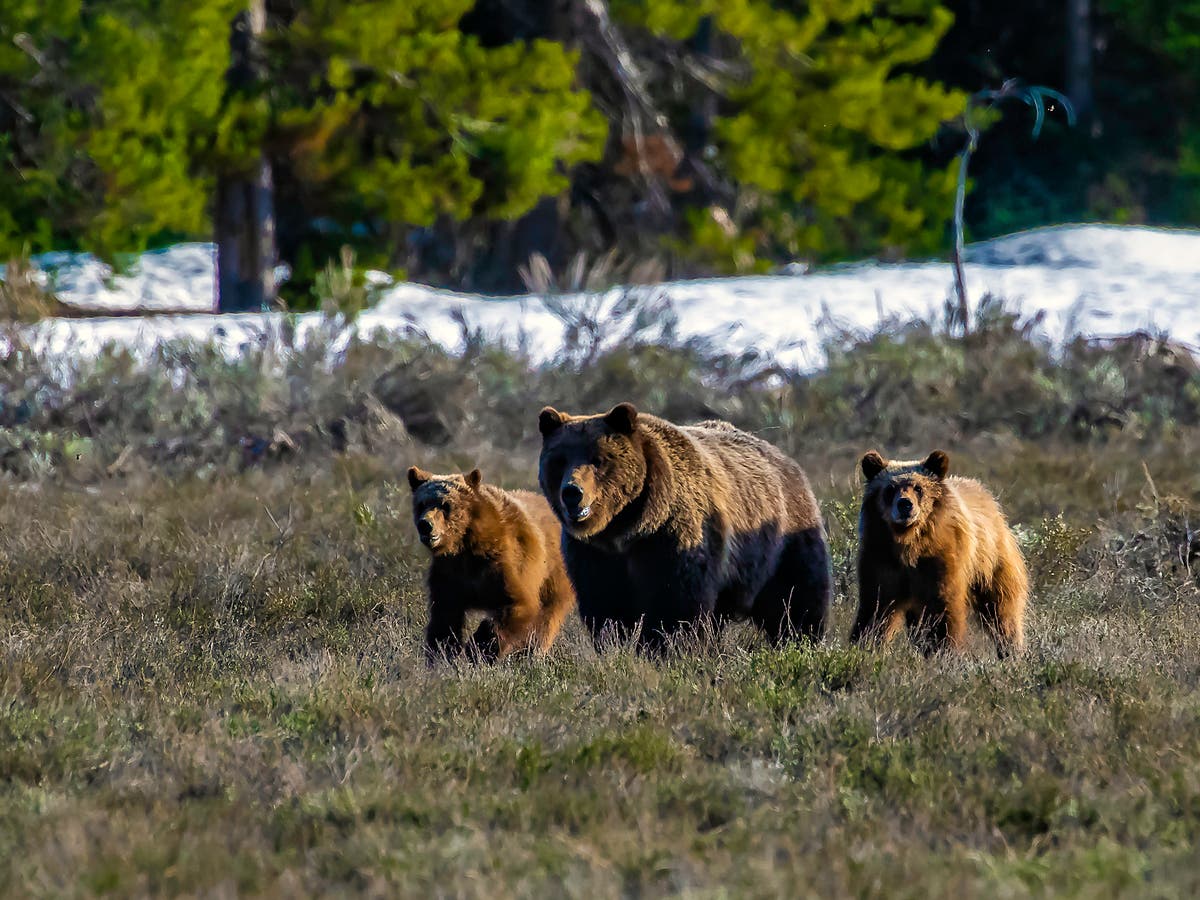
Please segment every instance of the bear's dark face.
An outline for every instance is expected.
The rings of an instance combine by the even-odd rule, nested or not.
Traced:
[[[619,512],[640,494],[646,478],[646,461],[638,439],[637,411],[631,404],[623,403],[602,415],[570,416],[549,407],[542,410],[538,421],[543,443],[539,466],[539,482],[543,492],[570,535],[582,540],[602,532]]]
[[[887,461],[876,451],[869,452],[862,458],[861,465],[867,484],[864,500],[864,512],[872,508],[898,534],[916,529],[929,518],[942,499],[944,483],[949,464],[948,455],[937,449],[923,461]]]
[[[414,523],[421,541],[435,555],[453,555],[461,552],[466,534],[471,522],[472,511],[482,477],[478,469],[464,475],[435,475],[413,466],[408,471],[408,479],[412,490]]]

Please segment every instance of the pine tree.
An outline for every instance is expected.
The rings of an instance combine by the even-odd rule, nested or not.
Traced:
[[[204,235],[208,229],[207,208],[212,188],[212,172],[203,165],[208,145],[222,115],[223,73],[228,64],[227,33],[235,3],[225,0],[200,4],[177,0],[118,0],[110,2],[0,0],[0,83],[6,84],[7,116],[17,122],[0,150],[0,200],[7,213],[0,217],[0,245],[9,252],[81,245],[107,256],[138,249],[161,236]]]
[[[621,244],[638,255],[671,245],[689,268],[752,268],[771,260],[928,251],[941,246],[953,187],[952,172],[923,166],[918,152],[942,122],[960,113],[964,96],[911,74],[930,55],[951,18],[934,0],[816,0],[616,0],[555,4],[540,28],[534,0],[268,0],[262,43],[264,77],[230,90],[230,23],[246,4],[237,0],[0,0],[0,251],[81,245],[111,256],[160,241],[210,235],[216,183],[251,172],[265,155],[275,175],[280,250],[293,269],[291,301],[301,301],[321,264],[351,244],[360,263],[395,268],[410,258],[414,235],[450,260],[438,270],[459,279],[482,257],[490,223],[513,221],[549,198],[571,198],[575,210],[560,222],[568,243],[601,250]],[[520,29],[496,24],[506,10]]]
[[[403,256],[408,231],[443,221],[493,221],[518,217],[544,197],[562,193],[569,185],[567,173],[577,162],[601,155],[608,125],[592,106],[588,93],[576,87],[576,56],[554,41],[538,40],[487,46],[458,27],[474,0],[381,0],[367,3],[309,2],[272,6],[279,27],[269,44],[273,73],[270,105],[275,115],[273,139],[288,148],[281,177],[304,187],[291,193],[292,206],[280,209],[281,241],[300,259],[303,247],[325,245],[316,265],[341,243],[356,244],[364,261],[393,267]],[[296,230],[296,224],[319,222],[325,233]]]
[[[487,48],[457,27],[472,0],[331,0],[270,4],[266,44],[268,76],[257,91],[226,92],[230,22],[243,5],[235,0],[107,0],[0,0],[0,81],[14,125],[0,145],[0,246],[10,252],[76,243],[110,257],[167,237],[208,235],[216,175],[244,170],[265,150],[283,170],[292,232],[286,246],[302,285],[315,271],[313,239],[332,230],[335,244],[354,243],[380,265],[392,263],[403,228],[449,219],[513,217],[568,186],[566,171],[577,161],[599,155],[607,127],[575,82],[575,57],[560,45],[546,40]],[[26,49],[11,43],[21,33]],[[337,246],[315,249],[330,256]]]
[[[825,259],[872,253],[930,252],[943,247],[955,180],[950,169],[927,170],[914,152],[930,141],[941,124],[963,111],[965,95],[912,75],[910,69],[930,56],[953,19],[935,0],[829,0],[780,4],[769,0],[613,0],[613,16],[671,45],[673,54],[689,54],[699,31],[709,22],[716,32],[720,66],[700,58],[692,70],[708,71],[705,81],[648,79],[652,84],[681,86],[660,101],[665,109],[675,109],[676,127],[715,82],[719,96],[709,162],[737,187],[731,210],[703,208],[692,211],[689,244],[726,257],[730,266],[745,267],[758,258]]]

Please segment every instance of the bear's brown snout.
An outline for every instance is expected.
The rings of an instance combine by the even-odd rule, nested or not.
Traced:
[[[417,520],[417,528],[420,541],[427,546],[431,548],[435,547],[439,541],[440,537],[436,530],[433,522],[429,518],[423,517]]]

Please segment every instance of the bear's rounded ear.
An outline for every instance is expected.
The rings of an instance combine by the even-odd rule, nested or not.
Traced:
[[[431,478],[431,473],[426,472],[415,466],[411,466],[408,470],[407,475],[410,488],[414,491]]]
[[[604,418],[605,424],[615,433],[626,435],[630,435],[636,430],[638,412],[632,403],[624,402],[614,407]]]
[[[473,490],[477,490],[482,482],[482,475],[479,468],[475,468],[470,472],[465,474],[464,478],[469,488]]]
[[[539,417],[539,430],[543,437],[547,437],[563,426],[565,420],[562,413],[552,407],[548,406],[541,410]]]
[[[939,449],[931,452],[922,465],[929,473],[939,480],[943,479],[947,475],[949,468],[949,458],[947,453]]]
[[[887,468],[888,463],[878,451],[872,450],[866,453],[862,458],[860,463],[864,478],[868,482],[872,480],[881,472]]]

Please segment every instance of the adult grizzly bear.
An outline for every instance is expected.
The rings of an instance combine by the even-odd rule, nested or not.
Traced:
[[[576,600],[561,557],[559,522],[543,497],[530,491],[506,491],[485,483],[478,468],[465,475],[433,475],[414,466],[407,471],[412,492],[414,521],[421,541],[431,550],[432,559],[428,575],[430,617],[426,631],[426,649],[430,659],[456,655],[462,648],[466,612],[481,611],[486,616],[473,637],[478,652],[488,662],[530,646],[543,653],[547,651]]]
[[[650,649],[661,649],[665,639],[685,623],[747,616],[775,640],[794,636],[818,640],[824,635],[831,594],[830,559],[817,503],[802,468],[770,444],[721,421],[680,427],[621,403],[604,415],[570,416],[547,406],[538,417],[543,443],[539,467],[540,486],[562,522],[564,558],[578,597],[580,614],[597,644],[608,625],[621,637],[641,623],[641,642]]]
[[[860,603],[850,639],[855,643],[876,644],[890,640],[903,624],[925,655],[944,649],[962,650],[965,642],[968,616],[973,610],[991,637],[1001,658],[1022,648],[1024,640],[1024,614],[1028,596],[1028,581],[1024,560],[1001,508],[985,487],[973,479],[947,476],[950,461],[946,453],[937,449],[922,461],[888,462],[875,450],[863,455],[861,466],[866,485],[860,517],[859,583]]]

